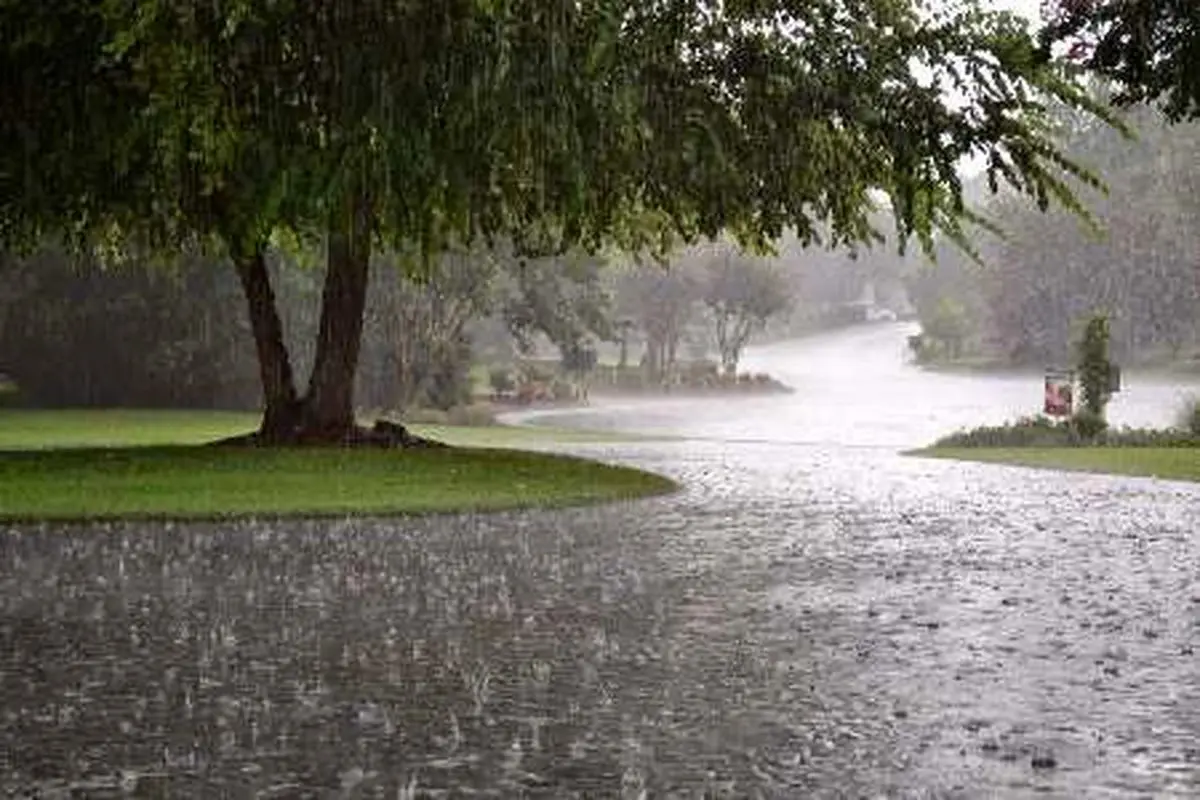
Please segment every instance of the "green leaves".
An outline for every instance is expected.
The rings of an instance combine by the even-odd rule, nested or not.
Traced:
[[[300,2],[296,0],[112,0],[34,12],[31,0],[6,4],[4,13],[41,20],[26,39],[77,45],[70,79],[123,98],[128,115],[114,107],[96,109],[133,191],[120,197],[93,168],[45,189],[43,203],[27,185],[21,202],[7,205],[2,221],[59,219],[90,224],[98,214],[118,212],[172,230],[196,229],[260,241],[278,227],[320,231],[334,197],[348,185],[364,185],[373,202],[376,234],[395,244],[413,243],[427,253],[484,238],[533,236],[549,249],[649,247],[670,237],[689,241],[730,231],[748,247],[760,247],[790,226],[806,237],[827,223],[831,245],[871,239],[867,217],[872,191],[890,195],[901,230],[929,247],[935,231],[963,214],[955,167],[967,154],[986,154],[995,184],[1008,183],[1037,200],[1077,207],[1057,172],[1087,177],[1062,158],[1038,118],[1049,101],[1102,115],[1066,70],[1046,62],[1023,24],[978,2],[960,2],[946,14],[926,15],[910,0],[822,0],[731,3],[531,0]],[[101,162],[102,152],[78,146],[88,122],[74,121],[68,137],[32,137],[47,166]],[[36,83],[44,53],[17,43],[4,46],[11,74]],[[19,121],[39,126],[44,107],[17,104]],[[18,125],[5,123],[15,145]]]
[[[1120,105],[1161,101],[1162,108],[1171,120],[1200,119],[1200,6],[1191,0],[1096,0],[1087,3],[1050,0],[1047,4],[1050,22],[1039,36],[1042,53],[1048,56],[1053,48],[1066,48],[1066,60],[1082,64],[1122,86],[1114,101]]]

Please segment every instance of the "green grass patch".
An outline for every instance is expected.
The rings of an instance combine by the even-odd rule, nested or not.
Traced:
[[[51,448],[82,448],[127,447],[199,444],[252,431],[257,427],[259,415],[241,412],[136,410],[118,409],[49,410],[0,410],[0,450],[17,450]]]
[[[1052,469],[1154,477],[1173,480],[1200,481],[1200,447],[1134,447],[1104,446],[1095,447],[935,447],[913,452],[921,456]]]
[[[389,451],[362,449],[256,449],[192,447],[145,447],[108,450],[69,449],[0,453],[0,520],[79,520],[121,518],[197,519],[266,516],[374,515],[495,510],[532,507],[555,507],[640,497],[669,492],[677,487],[671,480],[637,470],[558,455],[507,450],[469,449]]]
[[[110,448],[200,444],[249,432],[258,427],[258,414],[242,412],[106,409],[60,410],[0,410],[0,450],[22,450],[56,448]],[[476,427],[445,425],[410,425],[410,430],[417,435],[437,439],[458,447],[508,448],[541,445],[617,441],[627,440],[633,437],[603,432],[576,431],[546,427],[497,425]]]
[[[678,487],[670,479],[633,469],[559,455],[500,448],[611,440],[615,437],[541,428],[413,426],[413,432],[459,446],[449,450],[275,449],[199,447],[195,445],[251,431],[258,421],[254,414],[172,411],[83,410],[77,411],[0,411],[0,520],[200,519],[244,517],[382,515],[556,507],[634,498],[670,492]]]

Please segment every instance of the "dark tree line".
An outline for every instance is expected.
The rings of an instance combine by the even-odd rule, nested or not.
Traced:
[[[0,256],[0,371],[19,384],[22,402],[43,406],[83,406],[259,408],[262,400],[253,340],[236,276],[201,254],[165,265],[150,259],[110,266],[48,245],[29,256]],[[498,341],[508,353],[539,334],[563,346],[608,333],[607,295],[600,283],[599,262],[582,258],[523,261],[499,251],[445,254],[418,275],[403,270],[398,256],[376,258],[370,272],[362,355],[356,373],[356,394],[364,407],[401,410],[419,406],[447,409],[471,399],[469,372],[473,351]],[[271,249],[264,261],[274,287],[281,328],[298,375],[312,369],[312,345],[319,326],[321,279],[308,254]],[[487,318],[497,324],[481,337],[471,327]]]
[[[77,260],[57,248],[47,248],[24,260],[2,255],[5,290],[0,298],[0,369],[17,382],[23,402],[46,406],[102,406],[256,408],[259,394],[253,346],[235,277],[199,259],[185,259],[171,270],[140,262],[107,269],[94,260]]]

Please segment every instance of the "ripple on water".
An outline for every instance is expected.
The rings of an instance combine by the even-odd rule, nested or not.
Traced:
[[[820,442],[799,445],[684,441],[579,446],[577,450],[669,473],[686,485],[678,495],[604,508],[385,521],[12,527],[0,532],[0,783],[14,796],[493,797],[1194,796],[1200,788],[1200,694],[1195,652],[1200,625],[1200,487],[1151,480],[1051,473],[899,457],[889,449]]]

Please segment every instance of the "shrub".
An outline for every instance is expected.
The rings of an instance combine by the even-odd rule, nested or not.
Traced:
[[[937,441],[935,447],[1016,447],[1065,446],[1078,443],[1078,436],[1066,425],[1061,425],[1042,415],[1020,419],[1014,423],[997,426],[983,426],[973,429],[954,433]]]
[[[1089,320],[1079,347],[1078,369],[1082,394],[1083,409],[1093,417],[1103,418],[1110,396],[1110,383],[1112,376],[1112,365],[1109,359],[1109,343],[1110,335],[1108,319],[1103,315],[1095,315]],[[1084,425],[1090,428],[1095,425],[1095,420],[1090,420]]]
[[[474,404],[456,406],[448,412],[448,423],[452,425],[463,426],[481,427],[493,425],[496,421],[495,414],[491,406],[487,404],[473,403]]]
[[[989,447],[1067,447],[1090,446],[1125,447],[1200,447],[1200,434],[1177,430],[1135,429],[1131,428],[1111,429],[1103,419],[1082,410],[1067,423],[1057,423],[1044,416],[1023,418],[1012,424],[997,426],[985,426],[952,434],[937,441],[934,447],[976,448]]]
[[[1136,447],[1195,447],[1200,446],[1200,435],[1175,429],[1167,429],[1163,430],[1126,428],[1117,430],[1110,429],[1105,433],[1102,443],[1107,446]]]
[[[684,377],[690,381],[697,382],[701,382],[706,378],[720,374],[719,365],[714,361],[707,359],[702,359],[688,363],[683,366],[683,371]]]
[[[1071,428],[1079,438],[1085,441],[1093,441],[1107,429],[1108,424],[1103,415],[1094,411],[1088,407],[1077,412],[1071,419],[1069,424]]]
[[[524,383],[548,383],[555,379],[557,372],[556,365],[544,362],[526,361],[520,365],[520,381]]]
[[[560,379],[555,379],[550,385],[550,393],[553,399],[557,401],[570,400],[575,398],[575,387],[568,381]]]
[[[504,395],[513,392],[516,387],[516,383],[510,370],[502,367],[497,367],[490,370],[489,375],[489,380],[491,388],[496,395]]]

